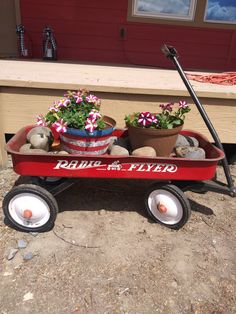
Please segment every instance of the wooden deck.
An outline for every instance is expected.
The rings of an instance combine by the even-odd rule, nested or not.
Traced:
[[[63,95],[65,90],[76,90],[80,88],[87,88],[102,99],[102,113],[112,116],[117,122],[117,127],[124,127],[124,116],[131,112],[147,110],[153,112],[157,111],[159,103],[186,99],[190,104],[192,109],[185,122],[185,129],[193,129],[202,133],[212,140],[208,131],[176,70],[166,70],[154,68],[95,64],[32,61],[0,60],[0,121],[1,143],[0,150],[0,166],[4,167],[6,163],[6,154],[3,147],[5,143],[4,134],[17,132],[23,126],[34,123],[36,115],[46,113],[49,106]],[[190,81],[200,100],[204,106],[223,143],[236,143],[236,86],[226,86],[202,83]]]

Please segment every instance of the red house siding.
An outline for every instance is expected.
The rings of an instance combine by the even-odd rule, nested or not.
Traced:
[[[176,47],[181,56],[181,61],[185,69],[236,71],[236,30],[230,29],[223,29],[201,28],[141,23],[127,21],[128,0],[111,1],[107,0],[37,0],[20,0],[22,22],[31,38],[33,43],[33,58],[42,58],[42,32],[45,25],[51,26],[54,31],[58,46],[58,60],[86,61],[131,64],[164,67],[171,67],[170,62],[164,57],[160,50],[164,42]],[[121,29],[124,29],[124,38],[121,37]]]

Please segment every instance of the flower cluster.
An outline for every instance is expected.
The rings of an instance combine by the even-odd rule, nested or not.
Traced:
[[[161,113],[154,114],[150,112],[137,112],[126,116],[125,119],[126,124],[138,127],[148,128],[165,129],[171,129],[175,127],[179,126],[183,124],[185,118],[185,114],[191,111],[186,101],[180,100],[178,105],[178,109],[175,111],[173,111],[174,107],[174,103],[160,104],[159,108],[160,107],[162,111]]]
[[[66,132],[68,128],[75,128],[81,130],[87,130],[88,132],[92,132],[95,130],[100,130],[106,127],[106,123],[102,120],[102,116],[99,111],[101,103],[100,99],[93,95],[88,92],[90,91],[83,89],[76,92],[74,90],[73,92],[69,91],[65,93],[63,98],[58,101],[54,102],[53,106],[50,107],[48,113],[44,116],[40,114],[37,118],[37,125],[46,126],[54,128],[57,132],[62,133]]]

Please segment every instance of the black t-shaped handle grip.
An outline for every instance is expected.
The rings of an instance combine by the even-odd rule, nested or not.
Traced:
[[[176,49],[172,46],[171,46],[164,44],[161,49],[163,53],[164,53],[167,58],[178,58],[178,54]]]

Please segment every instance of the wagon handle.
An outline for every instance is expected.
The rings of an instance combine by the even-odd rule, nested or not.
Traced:
[[[185,74],[180,64],[177,59],[179,58],[178,54],[176,50],[173,46],[171,46],[164,44],[162,48],[161,49],[167,58],[171,59],[172,63],[174,64],[188,91],[199,111],[206,125],[214,140],[217,147],[223,151],[224,151],[222,144],[218,135],[205,110],[203,106],[199,100],[195,92]],[[228,186],[230,193],[230,195],[235,197],[236,195],[236,188],[233,181],[230,171],[229,165],[227,160],[226,155],[222,161],[222,163],[223,167]]]
[[[178,53],[176,49],[172,46],[169,46],[165,44],[166,45],[163,45],[162,49],[161,49],[163,53],[164,53],[167,58],[171,58],[175,57],[178,58]]]

